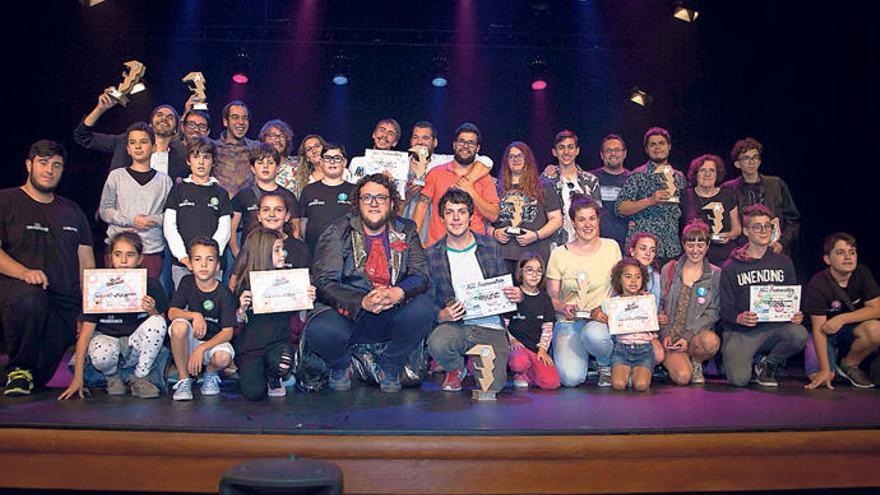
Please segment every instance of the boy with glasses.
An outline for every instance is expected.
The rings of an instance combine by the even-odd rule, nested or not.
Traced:
[[[758,315],[750,310],[750,288],[754,285],[796,285],[797,279],[791,259],[770,249],[774,215],[764,205],[753,205],[744,210],[744,233],[749,243],[734,251],[722,269],[720,285],[721,307],[721,320],[723,332],[722,354],[727,378],[734,386],[746,386],[752,378],[752,369],[755,356],[760,353],[765,354],[754,367],[756,381],[760,386],[773,387],[779,386],[775,376],[777,368],[789,357],[803,350],[807,339],[807,331],[802,325],[803,313],[799,311],[794,314],[790,322],[758,322]]]
[[[347,159],[344,147],[338,144],[328,143],[323,148],[321,159],[321,168],[323,176],[320,181],[309,184],[304,188],[300,197],[299,210],[302,217],[300,221],[300,231],[305,233],[305,239],[310,251],[314,254],[318,240],[327,225],[334,220],[344,215],[350,211],[352,204],[351,198],[354,191],[355,185],[345,181],[342,174],[346,169]]]

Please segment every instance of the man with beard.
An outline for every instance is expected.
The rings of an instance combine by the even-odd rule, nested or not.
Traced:
[[[213,172],[220,185],[228,192],[230,198],[234,197],[241,190],[251,187],[255,180],[250,168],[249,149],[259,143],[246,137],[249,127],[250,117],[248,108],[245,103],[239,100],[235,100],[228,103],[222,110],[222,121],[224,129],[219,139],[215,140],[215,156]]]
[[[75,340],[76,321],[81,307],[80,281],[82,270],[95,267],[91,234],[86,217],[75,203],[53,193],[63,174],[67,153],[63,145],[47,140],[40,140],[32,145],[26,160],[27,179],[24,186],[0,190],[0,307],[0,320],[9,357],[7,379],[4,394],[8,396],[27,396],[35,386],[41,386],[48,382],[64,352]]]
[[[598,178],[602,202],[609,205],[614,205],[625,182],[631,172],[623,166],[627,153],[625,142],[619,135],[610,134],[602,139],[600,154],[603,166],[590,172]],[[616,240],[623,251],[625,244],[628,226],[628,218],[619,216],[612,208],[603,208],[601,215],[601,231],[603,236]]]
[[[177,111],[170,105],[164,104],[158,106],[152,111],[149,122],[155,134],[156,140],[154,149],[150,159],[151,168],[168,175],[173,179],[182,179],[188,175],[185,144],[176,138],[179,118]],[[126,134],[105,134],[94,132],[93,128],[103,114],[118,103],[105,91],[99,95],[95,108],[83,118],[73,132],[74,141],[85,148],[112,154],[110,169],[129,167],[132,161],[127,151]]]
[[[195,138],[200,137],[208,137],[210,132],[210,116],[207,111],[197,110],[187,110],[183,115],[181,120],[180,133],[184,144],[187,144]]]
[[[459,189],[471,195],[476,209],[470,219],[470,228],[480,234],[486,235],[486,221],[493,222],[499,217],[499,200],[494,181],[488,174],[474,180],[470,175],[473,165],[480,148],[480,132],[476,125],[471,123],[463,123],[456,129],[453,144],[453,160],[430,171],[427,176],[414,213],[413,218],[420,231],[424,223],[430,206],[435,213],[430,216],[426,246],[431,245],[446,234],[442,219],[436,212],[440,198],[452,187]]]
[[[423,341],[430,331],[434,317],[431,299],[426,293],[429,283],[427,262],[412,221],[397,217],[395,204],[400,200],[394,182],[383,174],[372,174],[361,179],[354,190],[352,212],[332,222],[325,228],[315,249],[311,276],[317,291],[317,302],[303,334],[309,349],[323,359],[330,371],[329,387],[337,392],[351,388],[351,354],[348,345],[387,342],[386,350],[376,358],[379,370],[377,376],[382,392],[395,392],[401,390],[400,373],[407,358]]]

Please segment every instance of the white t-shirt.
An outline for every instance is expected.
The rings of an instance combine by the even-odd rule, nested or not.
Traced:
[[[448,247],[446,252],[450,267],[451,277],[453,288],[462,284],[485,280],[476,255],[476,241],[470,247],[462,251],[452,249]],[[472,319],[465,319],[463,324],[472,325],[504,330],[500,317],[496,315]]]
[[[168,151],[154,151],[151,156],[150,167],[155,170],[164,174],[168,175],[169,165],[169,155]]]

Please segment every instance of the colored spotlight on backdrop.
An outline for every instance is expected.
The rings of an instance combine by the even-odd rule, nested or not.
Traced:
[[[348,84],[351,72],[350,69],[350,60],[341,52],[334,57],[332,65],[332,83],[338,86],[344,86]]]
[[[531,82],[531,89],[537,91],[541,91],[546,89],[548,85],[547,80],[547,73],[548,71],[546,62],[539,58],[532,61],[530,66]]]
[[[248,55],[247,51],[242,48],[237,51],[234,57],[233,64],[233,69],[232,81],[237,84],[247,84],[249,81],[249,70]]]
[[[690,23],[695,21],[699,17],[699,12],[696,8],[696,6],[693,2],[677,1],[675,7],[673,16],[681,21]]]
[[[447,86],[449,70],[447,58],[443,55],[439,55],[432,60],[432,84],[434,87],[441,88]]]
[[[631,93],[629,99],[631,102],[642,107],[648,106],[653,100],[652,96],[643,91],[638,88],[634,88]]]

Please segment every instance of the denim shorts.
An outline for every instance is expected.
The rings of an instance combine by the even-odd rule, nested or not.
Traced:
[[[849,353],[851,346],[855,339],[854,332],[855,328],[861,323],[852,323],[843,325],[840,330],[836,333],[827,337],[828,344],[836,349],[837,353],[837,358],[842,358]],[[836,361],[835,356],[831,355],[832,361]]]
[[[611,358],[611,366],[622,365],[633,367],[641,367],[653,369],[654,363],[654,355],[652,343],[638,344],[623,344],[615,341]]]

